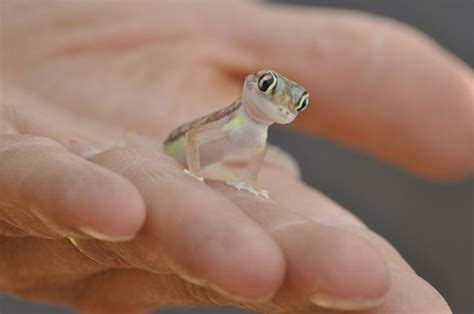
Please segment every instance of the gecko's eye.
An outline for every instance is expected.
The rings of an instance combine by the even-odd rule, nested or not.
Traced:
[[[271,92],[274,87],[276,86],[277,80],[276,75],[271,72],[267,72],[260,77],[258,81],[258,87],[262,92],[267,93]]]
[[[306,91],[301,97],[299,103],[298,101],[298,105],[295,110],[299,112],[305,110],[306,108],[309,104],[309,95]]]

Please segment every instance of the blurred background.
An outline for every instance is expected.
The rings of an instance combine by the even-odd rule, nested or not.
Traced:
[[[473,232],[474,182],[472,178],[459,182],[446,184],[429,182],[355,151],[337,145],[324,139],[305,136],[285,129],[273,128],[269,138],[274,143],[291,152],[301,165],[304,180],[353,212],[396,247],[418,274],[432,284],[445,298],[455,313],[473,313]],[[362,10],[395,18],[417,27],[429,35],[472,67],[474,66],[474,0],[308,0],[304,1],[272,1],[279,3],[303,4]],[[68,314],[73,312],[61,307],[23,301],[0,294],[0,314],[24,314],[28,313]],[[205,308],[193,309],[171,308],[158,310],[157,314],[187,313],[191,314],[206,313],[251,313],[233,308]]]

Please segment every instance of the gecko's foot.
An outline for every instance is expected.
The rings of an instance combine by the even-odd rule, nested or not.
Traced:
[[[192,172],[187,169],[184,169],[184,172],[194,178],[202,182],[203,184],[204,182],[204,180],[202,176],[197,176],[192,173]]]
[[[257,196],[260,196],[264,198],[269,199],[268,191],[257,188],[255,188],[252,184],[247,181],[243,180],[237,180],[235,181],[226,181],[226,184],[233,186],[238,190],[246,190],[251,193]]]

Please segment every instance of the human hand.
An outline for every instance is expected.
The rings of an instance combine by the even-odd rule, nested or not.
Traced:
[[[112,148],[122,137],[124,127],[133,128],[163,139],[174,126],[231,102],[240,92],[242,76],[255,69],[272,67],[306,86],[312,94],[312,107],[298,118],[298,125],[378,154],[420,173],[443,178],[457,177],[472,171],[467,139],[472,82],[466,69],[430,43],[401,26],[363,16],[341,15],[327,11],[306,13],[288,9],[269,10],[266,6],[227,4],[204,9],[202,19],[189,24],[171,20],[177,11],[188,21],[197,8],[178,4],[98,4],[56,3],[52,6],[20,7],[22,14],[36,12],[30,26],[16,26],[16,4],[6,8],[11,12],[3,32],[9,49],[1,56],[6,75],[2,128],[1,197],[3,226],[2,269],[1,289],[23,296],[64,303],[86,311],[144,311],[162,304],[233,304],[273,312],[319,311],[310,302],[332,308],[362,308],[377,304],[385,294],[391,277],[392,285],[380,311],[449,311],[444,301],[429,284],[419,278],[388,243],[367,229],[354,216],[298,181],[290,161],[278,154],[270,157],[260,177],[263,186],[270,190],[273,202],[268,203],[245,193],[239,193],[217,182],[210,182],[213,190],[183,175],[181,166],[159,153],[154,140],[144,139],[141,147]],[[412,90],[407,81],[414,74],[438,78],[438,84],[427,83],[419,77],[411,79],[419,84]],[[456,118],[458,125],[451,127],[451,141],[445,141],[439,129]],[[126,240],[139,232],[130,242],[83,240],[91,237]],[[406,68],[421,56],[426,64],[419,69]],[[360,83],[341,87],[341,76],[353,84],[359,76],[367,78]],[[247,301],[270,296],[278,293],[266,304]],[[88,234],[78,226],[88,226],[104,235]],[[372,64],[366,55],[387,57]],[[63,237],[73,236],[80,253]],[[258,26],[245,26],[244,18],[263,24]],[[416,153],[416,163],[405,157],[407,151]],[[371,33],[375,26],[384,26],[382,35]],[[452,100],[454,106],[446,110],[443,97]],[[286,32],[273,32],[285,20]],[[429,121],[427,129],[419,126],[420,117]],[[412,112],[412,99],[420,100],[416,112]],[[424,113],[433,106],[438,109],[428,118]],[[291,51],[302,58],[287,58]],[[394,144],[392,134],[401,138]],[[379,39],[378,47],[370,34]],[[380,145],[390,140],[393,145]]]

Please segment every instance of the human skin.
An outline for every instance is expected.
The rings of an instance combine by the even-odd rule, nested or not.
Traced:
[[[393,247],[346,210],[299,180],[294,164],[283,152],[270,153],[259,177],[260,184],[271,192],[270,202],[209,179],[206,186],[183,173],[184,167],[160,152],[160,143],[175,126],[228,104],[239,96],[243,77],[256,69],[271,68],[306,86],[311,95],[311,105],[292,125],[296,128],[324,136],[375,155],[424,177],[439,180],[453,180],[473,173],[472,134],[472,70],[420,33],[394,21],[359,13],[318,9],[300,9],[247,2],[59,2],[2,0],[0,138],[0,291],[32,299],[66,304],[84,313],[143,313],[164,304],[189,305],[231,304],[261,311],[280,313],[320,313],[325,309],[361,309],[359,313],[448,313],[450,308],[434,288],[416,274]],[[146,133],[127,140],[123,130],[130,128]]]

